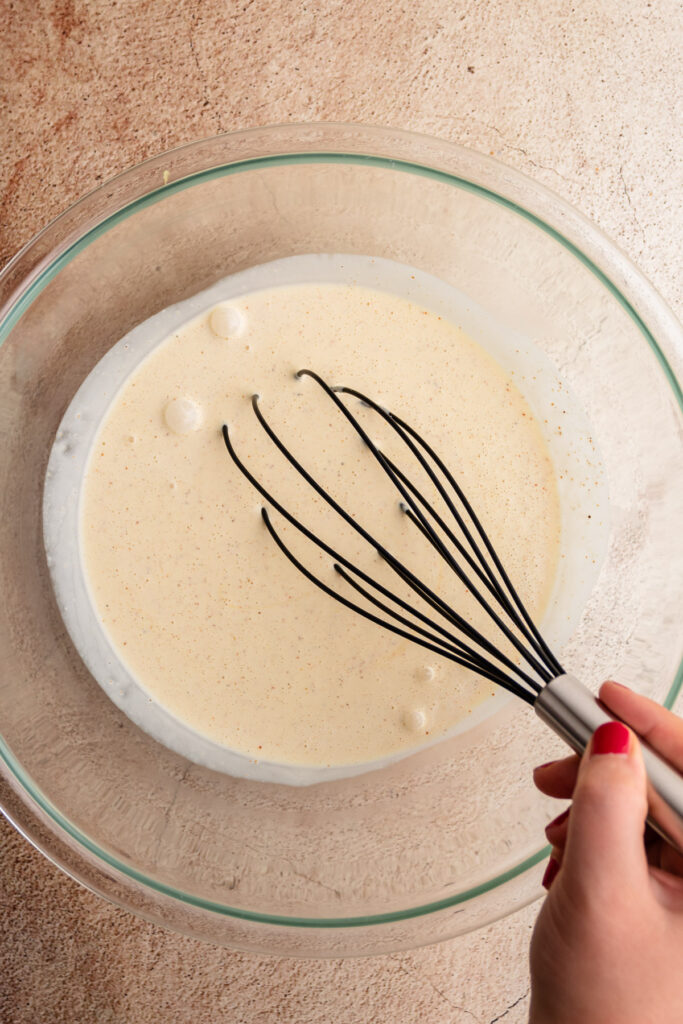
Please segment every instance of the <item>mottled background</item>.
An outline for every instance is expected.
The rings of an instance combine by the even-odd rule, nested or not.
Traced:
[[[0,264],[69,203],[123,168],[174,145],[236,128],[295,120],[352,120],[420,129],[494,155],[555,190],[588,215],[632,257],[679,314],[683,311],[680,240],[683,227],[682,90],[683,30],[679,0],[405,0],[260,0],[0,0]],[[163,1021],[169,1024],[308,1022],[428,1024],[523,1024],[528,1014],[527,947],[537,905],[468,937],[421,951],[359,961],[292,961],[235,954],[165,932],[104,903],[59,873],[2,822],[0,826],[0,1020],[5,1024],[139,1024]]]

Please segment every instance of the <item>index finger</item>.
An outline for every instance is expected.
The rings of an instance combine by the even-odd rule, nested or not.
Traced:
[[[647,744],[659,753],[676,769],[683,772],[683,719],[648,698],[644,697],[613,681],[609,681],[603,684],[599,692],[600,699],[605,706],[632,728]]]

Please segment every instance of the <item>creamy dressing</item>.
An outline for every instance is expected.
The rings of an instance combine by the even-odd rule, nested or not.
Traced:
[[[359,284],[322,282],[266,288],[213,304],[178,328],[139,364],[116,394],[91,447],[80,499],[81,556],[93,608],[121,663],[153,702],[203,737],[257,761],[316,766],[351,765],[393,756],[445,735],[492,694],[491,684],[343,609],[302,577],[275,547],[260,519],[261,498],[230,462],[220,433],[226,421],[240,456],[276,497],[334,546],[406,597],[385,565],[301,483],[256,422],[249,398],[258,391],[262,412],[299,458],[362,523],[479,627],[490,631],[484,616],[398,508],[396,496],[362,444],[312,380],[295,381],[294,371],[309,366],[333,384],[343,383],[368,393],[417,428],[445,459],[473,503],[533,617],[541,619],[555,579],[560,538],[560,509],[554,470],[539,424],[508,372],[454,322],[417,301]],[[273,521],[301,560],[347,596],[330,563],[274,514]],[[376,415],[353,404],[370,435],[408,472],[414,465]]]

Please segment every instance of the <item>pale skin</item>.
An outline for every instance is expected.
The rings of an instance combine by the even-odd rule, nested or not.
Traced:
[[[594,739],[582,759],[570,757],[536,768],[533,781],[544,794],[561,799],[573,799],[569,816],[550,824],[546,831],[556,863],[545,876],[549,892],[538,919],[531,944],[532,997],[529,1024],[679,1024],[683,1019],[683,856],[645,828],[646,806],[644,767],[637,738],[631,733],[627,753],[594,753]],[[683,773],[683,719],[611,681],[601,687],[600,697],[608,708]]]

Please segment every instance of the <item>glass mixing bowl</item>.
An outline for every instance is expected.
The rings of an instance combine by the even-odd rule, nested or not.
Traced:
[[[563,748],[525,705],[510,703],[487,729],[476,729],[386,769],[304,789],[236,779],[190,763],[144,734],[109,701],[80,661],[55,605],[42,539],[41,498],[47,458],[61,417],[82,380],[107,350],[136,324],[232,272],[280,257],[307,252],[364,253],[411,264],[454,285],[510,329],[532,340],[545,354],[586,412],[609,480],[609,537],[606,558],[580,619],[561,655],[566,668],[594,687],[610,674],[671,706],[681,685],[683,574],[683,347],[680,327],[648,283],[590,223],[548,191],[496,162],[443,141],[392,130],[327,124],[253,129],[185,146],[127,171],[78,202],[27,245],[0,277],[0,387],[4,441],[0,457],[2,603],[0,621],[3,672],[0,705],[2,806],[17,828],[57,865],[88,887],[127,909],[186,933],[236,948],[302,956],[370,954],[433,942],[476,928],[538,897],[544,857],[543,829],[553,810],[531,785],[531,766],[561,753]]]

